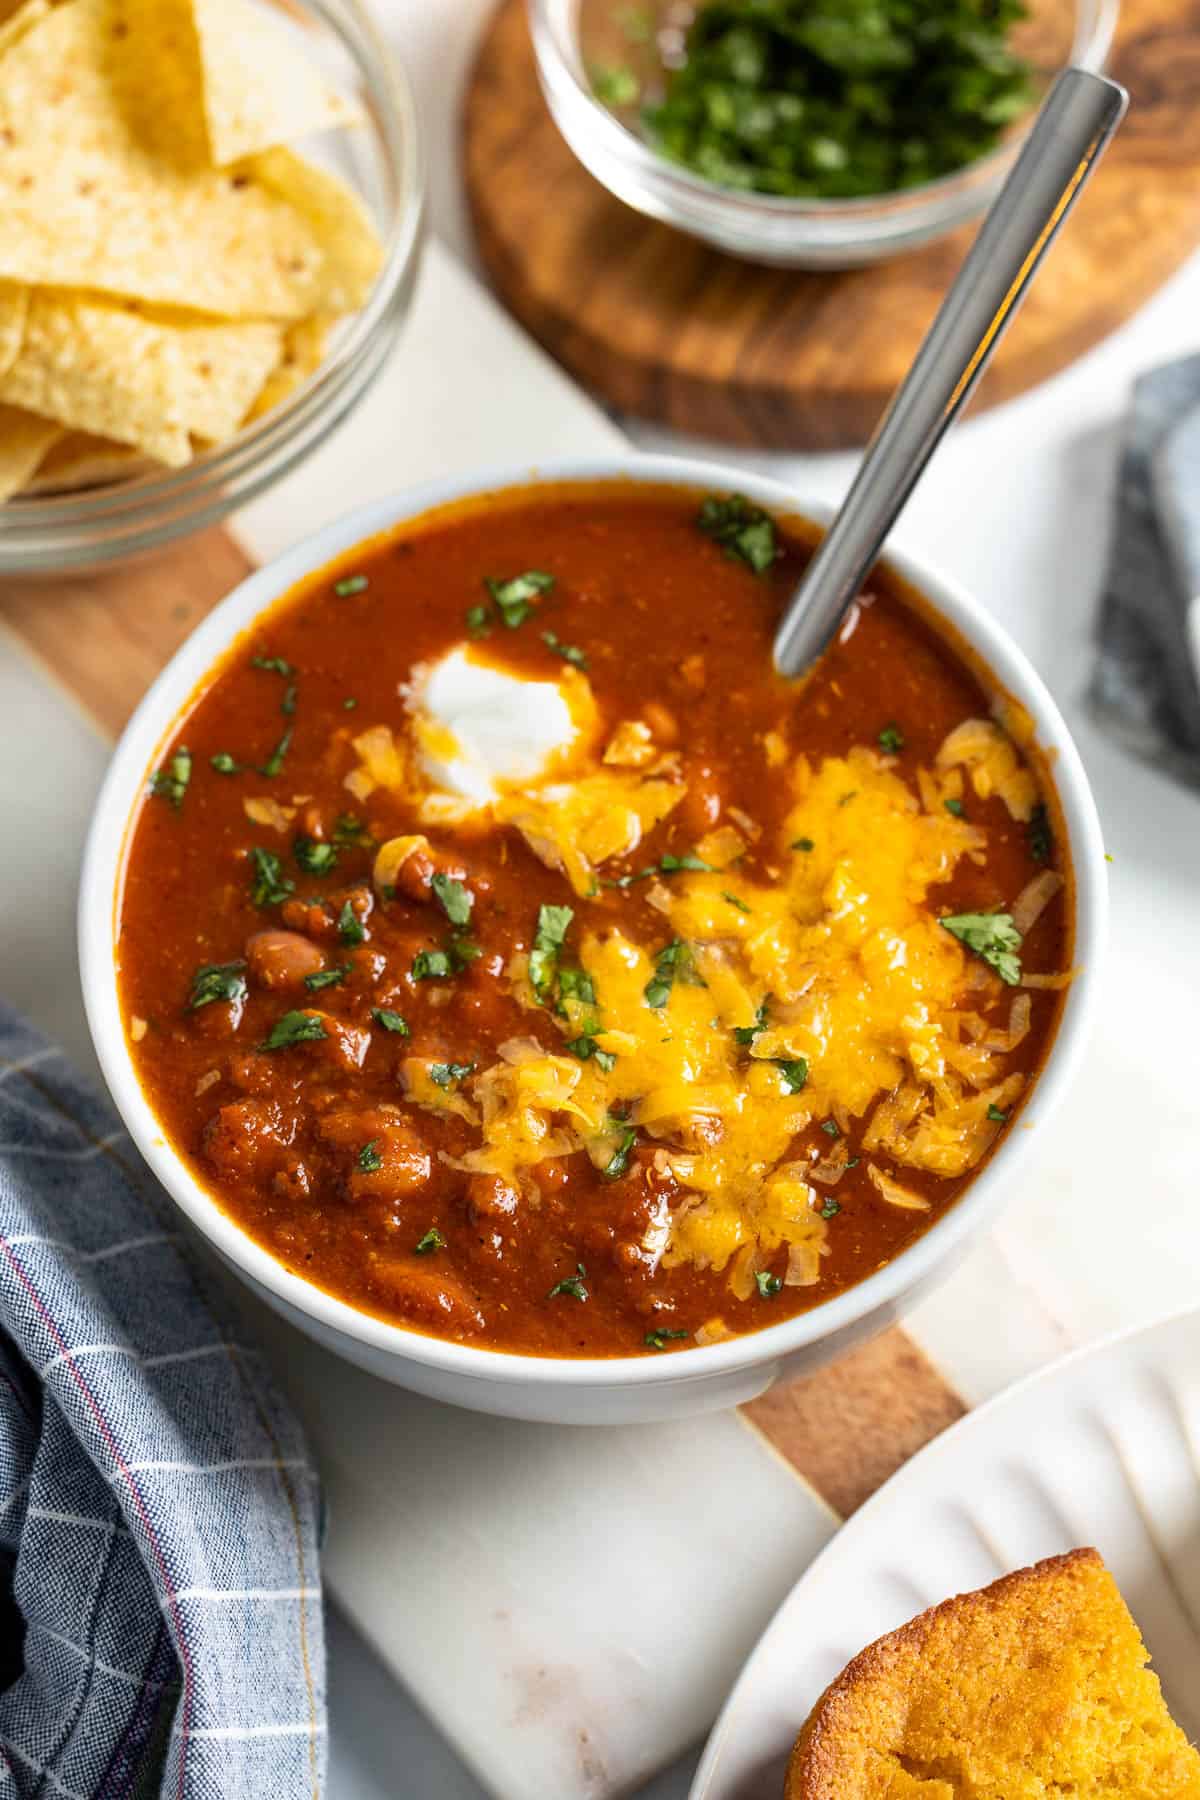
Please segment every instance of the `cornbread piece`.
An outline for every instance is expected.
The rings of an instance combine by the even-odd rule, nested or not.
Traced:
[[[983,1590],[952,1598],[871,1645],[852,1661],[818,1701],[795,1746],[786,1781],[785,1800],[1066,1800],[1200,1800],[1200,1757],[1170,1718],[1140,1634],[1098,1552],[1079,1549],[1004,1577]]]

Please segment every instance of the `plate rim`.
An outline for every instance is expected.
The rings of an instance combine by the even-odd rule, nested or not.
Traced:
[[[734,1717],[754,1683],[757,1665],[801,1588],[825,1568],[841,1548],[846,1529],[886,1508],[896,1487],[904,1482],[914,1470],[930,1466],[978,1423],[986,1425],[992,1415],[1025,1398],[1030,1391],[1062,1379],[1080,1364],[1105,1355],[1132,1341],[1171,1329],[1190,1318],[1200,1322],[1200,1304],[1190,1303],[1148,1320],[1129,1324],[1075,1346],[994,1393],[933,1438],[897,1469],[835,1532],[785,1593],[751,1649],[707,1736],[686,1800],[715,1800],[714,1780],[717,1761],[731,1732]]]

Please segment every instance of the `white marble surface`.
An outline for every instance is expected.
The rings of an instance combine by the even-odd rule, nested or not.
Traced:
[[[991,1241],[913,1318],[914,1329],[971,1397],[981,1397],[1066,1345],[1194,1299],[1200,1273],[1200,1232],[1193,1213],[1200,1118],[1193,1023],[1200,1000],[1200,962],[1191,951],[1200,902],[1200,802],[1134,764],[1094,733],[1078,706],[1089,663],[1088,637],[1106,545],[1116,429],[1132,374],[1194,345],[1200,261],[1181,273],[1131,324],[1063,376],[1022,400],[964,425],[942,451],[904,519],[904,540],[973,586],[1028,650],[1062,703],[1087,759],[1113,855],[1113,944],[1105,1014],[1086,1071],[1037,1171]],[[104,745],[10,642],[0,637],[0,832],[9,851],[0,861],[0,988],[88,1062],[75,985],[72,915],[79,848],[105,755]],[[378,479],[397,486],[422,456],[441,467],[533,452],[525,433],[541,430],[543,453],[588,447],[579,433],[607,436],[606,424],[472,304],[470,290],[435,258],[435,285],[423,297],[430,314],[405,392],[406,446]],[[336,1614],[330,1627],[334,1799],[477,1800],[484,1790]],[[455,91],[483,0],[380,0],[380,8],[420,87],[431,151],[435,223],[448,242],[466,248],[453,167]],[[476,411],[466,417],[438,401],[448,375],[433,341],[439,310],[456,345],[463,342],[489,373]],[[753,457],[809,494],[835,496],[846,486],[850,457]],[[256,510],[244,525],[260,550],[310,519],[314,495],[298,491],[285,512]],[[688,1774],[685,1764],[642,1791],[647,1800],[683,1800]],[[323,474],[318,487],[322,508],[339,509]],[[638,441],[661,446],[663,434],[634,428]]]

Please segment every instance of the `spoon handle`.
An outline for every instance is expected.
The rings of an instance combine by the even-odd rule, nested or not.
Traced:
[[[1117,82],[1071,67],[1059,76],[914,360],[875,430],[845,501],[800,582],[775,637],[776,668],[787,677],[801,673],[824,650],[947,427],[966,403],[1047,250],[1124,114],[1129,95]]]

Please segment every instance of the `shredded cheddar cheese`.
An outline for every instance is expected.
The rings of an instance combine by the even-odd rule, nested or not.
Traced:
[[[770,1254],[786,1246],[788,1285],[815,1284],[828,1229],[828,1190],[847,1169],[846,1147],[798,1154],[795,1141],[815,1120],[862,1121],[861,1146],[870,1180],[884,1202],[914,1212],[930,1204],[895,1175],[897,1166],[953,1179],[983,1157],[1025,1081],[1004,1062],[1029,1030],[1029,996],[1015,998],[1008,1031],[982,1016],[981,993],[1000,995],[1000,981],[939,922],[936,892],[963,859],[982,861],[987,840],[959,803],[968,779],[977,796],[999,795],[1016,819],[1028,819],[1038,799],[1035,779],[1004,732],[990,720],[966,720],[910,786],[892,758],[864,745],[816,764],[763,744],[775,780],[790,783],[792,803],[778,842],[767,845],[750,817],[713,829],[696,844],[695,860],[644,890],[663,923],[660,941],[640,943],[579,913],[571,953],[587,992],[564,991],[553,1004],[530,980],[528,956],[513,957],[506,978],[530,1014],[531,1034],[502,1046],[500,1060],[472,1080],[469,1100],[434,1083],[414,1059],[403,1070],[412,1101],[477,1123],[480,1142],[455,1163],[533,1192],[538,1163],[582,1151],[604,1172],[632,1125],[673,1181],[674,1200],[655,1209],[640,1249],[648,1263],[728,1270],[734,1296],[746,1297]],[[631,853],[686,793],[674,755],[658,753],[646,723],[623,723],[573,774],[500,792],[490,808],[583,898],[596,894],[603,864]],[[407,770],[403,750],[384,727],[355,740],[368,779],[390,783]],[[374,872],[385,884],[423,839],[409,836],[383,845]],[[755,877],[737,871],[751,841],[756,843]]]

